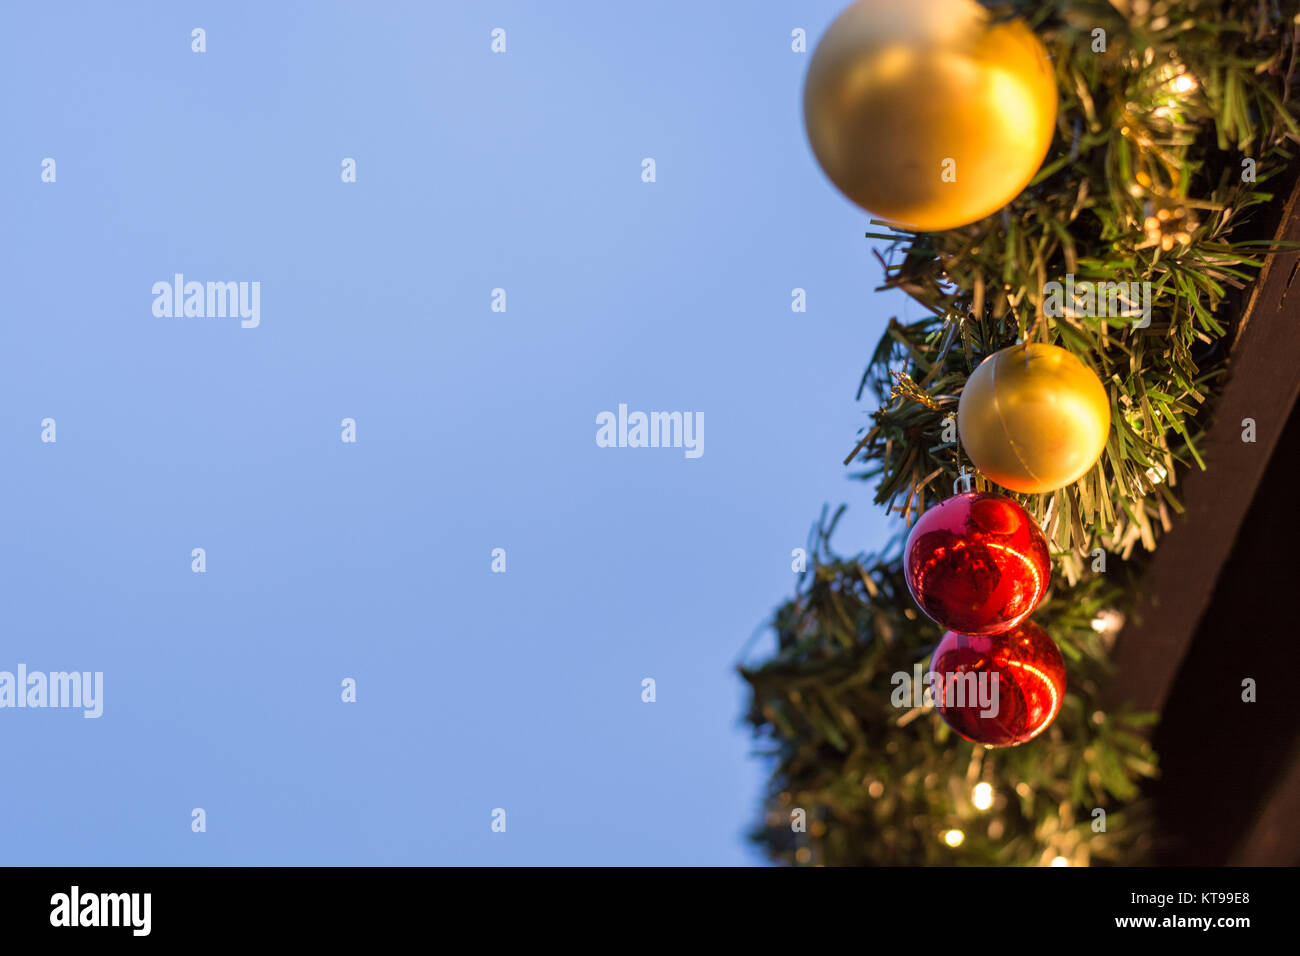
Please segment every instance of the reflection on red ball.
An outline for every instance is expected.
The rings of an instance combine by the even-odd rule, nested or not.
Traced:
[[[962,737],[990,746],[1007,746],[1023,743],[1043,731],[1058,714],[1067,687],[1064,660],[1052,638],[1033,622],[1025,622],[1013,630],[995,636],[975,636],[947,632],[933,654],[929,680],[935,707],[946,723]]]
[[[907,585],[918,605],[930,618],[945,628],[965,634],[984,635],[1000,633],[1023,621],[1041,601],[1050,581],[1050,561],[1046,540],[1038,527],[1021,506],[1008,497],[991,493],[970,492],[948,498],[925,512],[912,530],[907,541],[904,563]]]

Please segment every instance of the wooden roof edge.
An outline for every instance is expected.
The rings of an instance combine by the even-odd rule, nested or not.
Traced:
[[[1126,702],[1142,711],[1161,711],[1199,624],[1213,596],[1220,570],[1231,553],[1240,528],[1300,392],[1300,250],[1285,250],[1270,254],[1246,302],[1228,359],[1229,375],[1200,448],[1207,470],[1190,469],[1183,483],[1184,515],[1162,539],[1145,572],[1135,621],[1120,633],[1112,659],[1117,671],[1106,696],[1110,705]],[[1298,180],[1290,191],[1274,238],[1300,243],[1300,184]],[[1243,441],[1244,419],[1254,420],[1254,442]]]

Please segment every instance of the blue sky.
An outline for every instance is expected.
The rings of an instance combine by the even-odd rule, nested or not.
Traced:
[[[837,544],[846,552],[883,541],[885,521],[841,463],[869,409],[852,401],[865,361],[898,299],[871,294],[881,275],[862,236],[868,222],[821,177],[803,137],[799,95],[809,55],[790,51],[792,28],[818,38],[843,2],[806,3],[248,3],[22,4],[6,9],[0,37],[0,216],[8,302],[0,329],[0,670],[104,672],[103,717],[56,709],[0,709],[0,741],[9,771],[0,794],[0,862],[8,864],[744,864],[761,862],[742,837],[756,815],[765,768],[750,756],[736,656],[794,583],[789,560],[825,502],[851,504]],[[597,448],[596,415],[619,407],[703,413],[705,453],[692,461],[679,449]],[[151,287],[179,272],[189,280],[261,282],[261,325],[245,330],[235,318],[156,318]],[[807,289],[807,313],[790,311],[793,288]],[[507,573],[491,573],[492,549],[506,549]],[[192,548],[206,549],[206,573],[191,572]],[[657,681],[656,703],[641,702],[642,678]],[[343,158],[356,159],[357,182],[340,181]],[[340,681],[356,680],[357,702],[341,702]],[[191,52],[192,28],[206,30],[206,53]],[[506,833],[491,832],[492,809],[506,809]],[[357,442],[341,441],[341,419],[356,420]],[[492,289],[506,289],[507,311],[491,311]],[[194,807],[205,809],[207,832],[191,832]],[[489,49],[496,27],[506,30],[506,53]],[[656,160],[656,182],[641,181],[644,157]],[[56,160],[56,182],[41,182],[44,158]],[[41,441],[45,418],[55,419],[57,442]]]

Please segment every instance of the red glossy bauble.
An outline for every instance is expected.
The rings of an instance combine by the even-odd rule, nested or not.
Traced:
[[[975,636],[947,632],[933,654],[929,682],[936,709],[951,728],[965,738],[989,746],[1012,746],[1026,742],[1044,730],[1058,714],[1067,688],[1064,660],[1052,638],[1033,622],[1024,622],[1013,630],[994,636]]]
[[[1020,505],[1008,497],[992,493],[968,492],[945,499],[922,515],[908,537],[903,561],[907,584],[915,601],[930,618],[947,629],[970,635],[989,635],[1008,630],[1026,618],[1040,602],[1050,582],[1050,561],[1047,543],[1040,529]]]

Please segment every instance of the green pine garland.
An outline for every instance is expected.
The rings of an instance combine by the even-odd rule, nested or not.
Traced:
[[[858,477],[876,481],[876,502],[910,520],[949,491],[963,463],[949,423],[966,377],[987,355],[1020,341],[1044,341],[1068,349],[1097,371],[1112,398],[1112,429],[1106,453],[1082,480],[1049,495],[1015,495],[1041,525],[1053,549],[1054,587],[1033,618],[1055,638],[1067,661],[1070,691],[1053,727],[1027,746],[989,751],[958,738],[930,709],[895,708],[891,676],[925,663],[941,631],[916,610],[904,585],[897,539],[880,557],[839,558],[829,546],[838,513],[815,529],[811,568],[774,618],[777,652],[761,665],[740,669],[753,691],[748,718],[774,763],[766,816],[753,835],[778,862],[825,864],[1012,864],[1140,862],[1152,841],[1139,797],[1141,779],[1156,773],[1156,759],[1141,729],[1155,717],[1100,709],[1115,623],[1132,614],[1135,576],[1180,508],[1176,482],[1187,467],[1205,467],[1196,448],[1225,371],[1229,322],[1220,307],[1256,275],[1270,244],[1237,238],[1254,209],[1275,199],[1267,184],[1289,168],[1300,131],[1292,92],[1300,33],[1297,5],[1266,0],[1059,0],[999,7],[995,13],[1026,16],[1053,53],[1061,99],[1056,140],[1034,182],[999,215],[943,233],[867,233],[885,242],[883,288],[901,289],[930,313],[915,323],[890,322],[858,389],[879,403],[872,422],[848,458],[866,464]],[[1136,317],[1043,317],[1043,286],[1068,274],[1082,280],[1152,283],[1152,324],[1139,330]],[[972,805],[972,787],[981,780],[994,786],[995,804],[983,812]],[[1106,574],[1095,570],[1098,548],[1112,557]]]

